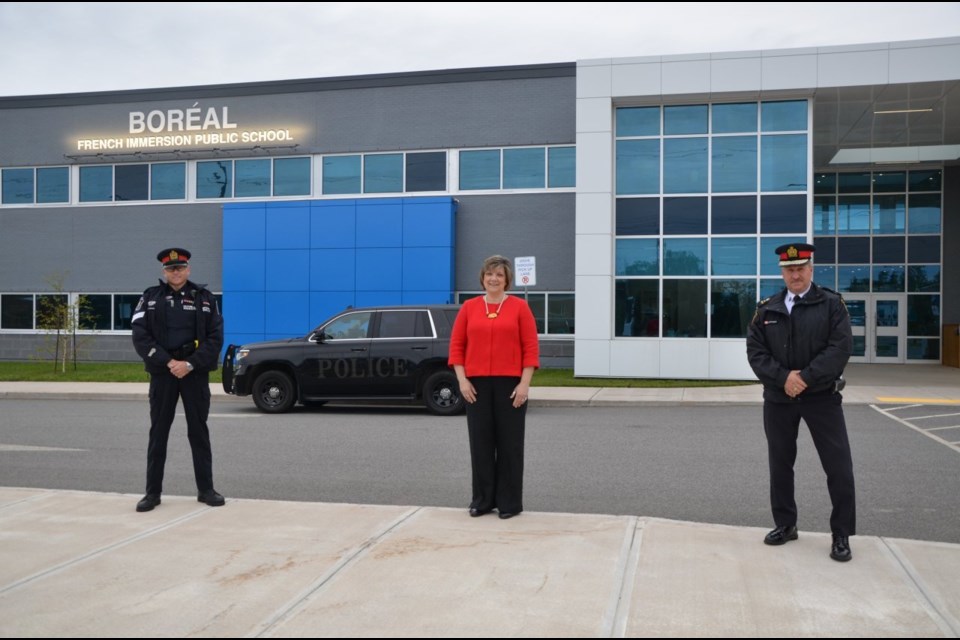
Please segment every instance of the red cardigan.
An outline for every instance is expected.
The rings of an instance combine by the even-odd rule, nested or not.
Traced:
[[[535,319],[527,303],[519,297],[507,296],[496,318],[488,318],[486,313],[496,311],[499,305],[485,305],[483,295],[464,302],[458,314],[452,332],[449,351],[449,365],[464,365],[466,376],[521,376],[522,370],[527,367],[539,368],[539,345]]]

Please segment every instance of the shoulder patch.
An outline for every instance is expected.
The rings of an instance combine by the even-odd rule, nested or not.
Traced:
[[[759,301],[757,304],[758,307],[762,306],[766,304],[770,301],[772,297],[768,297]]]

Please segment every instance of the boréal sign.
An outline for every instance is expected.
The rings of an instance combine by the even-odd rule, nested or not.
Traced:
[[[296,127],[242,128],[231,118],[228,106],[200,108],[195,102],[190,108],[182,109],[131,111],[128,115],[128,135],[85,136],[76,140],[76,151],[171,149],[223,146],[222,145],[294,142]]]

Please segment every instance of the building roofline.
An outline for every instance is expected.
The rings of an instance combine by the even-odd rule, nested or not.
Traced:
[[[562,62],[528,65],[467,68],[302,79],[296,79],[223,84],[58,94],[0,97],[0,109],[52,107],[185,99],[193,99],[266,95],[435,84],[576,76],[576,62]]]

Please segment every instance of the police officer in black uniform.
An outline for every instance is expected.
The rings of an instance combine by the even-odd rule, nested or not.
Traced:
[[[830,557],[842,563],[852,558],[848,537],[855,534],[855,496],[852,460],[842,407],[843,372],[852,351],[852,333],[849,315],[841,295],[812,282],[814,245],[797,243],[776,248],[786,289],[760,302],[748,328],[747,351],[750,366],[764,386],[764,428],[768,444],[772,512],[776,528],[766,535],[764,542],[769,545],[781,545],[798,538],[793,467],[796,459],[798,430],[801,418],[806,422],[827,476],[827,484],[833,507],[830,522],[833,539]]]
[[[209,372],[216,370],[223,341],[223,324],[216,300],[208,289],[190,281],[189,251],[181,248],[169,248],[160,252],[157,257],[163,266],[164,279],[143,293],[132,319],[133,343],[151,377],[149,394],[150,400],[151,428],[149,436],[146,494],[137,504],[137,512],[149,511],[160,504],[168,438],[178,400],[182,398],[188,429],[199,501],[211,506],[223,506],[225,498],[213,489],[212,456],[207,420],[210,406]]]

